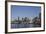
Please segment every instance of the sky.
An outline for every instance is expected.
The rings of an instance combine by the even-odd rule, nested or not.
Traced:
[[[23,17],[24,18],[25,17],[32,18],[32,19],[37,16],[38,16],[41,11],[41,7],[39,6],[21,6],[15,5],[11,5],[11,18],[14,19],[18,18],[18,15],[21,19]]]

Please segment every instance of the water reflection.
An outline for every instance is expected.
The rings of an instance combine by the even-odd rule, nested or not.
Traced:
[[[29,28],[36,27],[40,27],[40,25],[31,23],[32,24],[11,24],[11,28]]]

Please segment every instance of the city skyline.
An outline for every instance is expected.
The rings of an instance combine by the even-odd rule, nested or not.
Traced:
[[[18,17],[20,17],[20,19],[26,17],[30,18],[34,18],[34,17],[38,16],[41,10],[41,7],[39,6],[21,6],[11,5],[11,14],[12,12],[11,16],[12,14],[12,19],[14,19]]]

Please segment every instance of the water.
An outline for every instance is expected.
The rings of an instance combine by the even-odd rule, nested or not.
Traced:
[[[40,27],[40,25],[35,25],[37,24],[33,25],[35,24],[11,24],[11,28],[29,28],[36,27]]]

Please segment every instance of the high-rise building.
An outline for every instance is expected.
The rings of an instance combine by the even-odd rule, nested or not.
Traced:
[[[39,17],[41,20],[41,13],[39,13]]]

